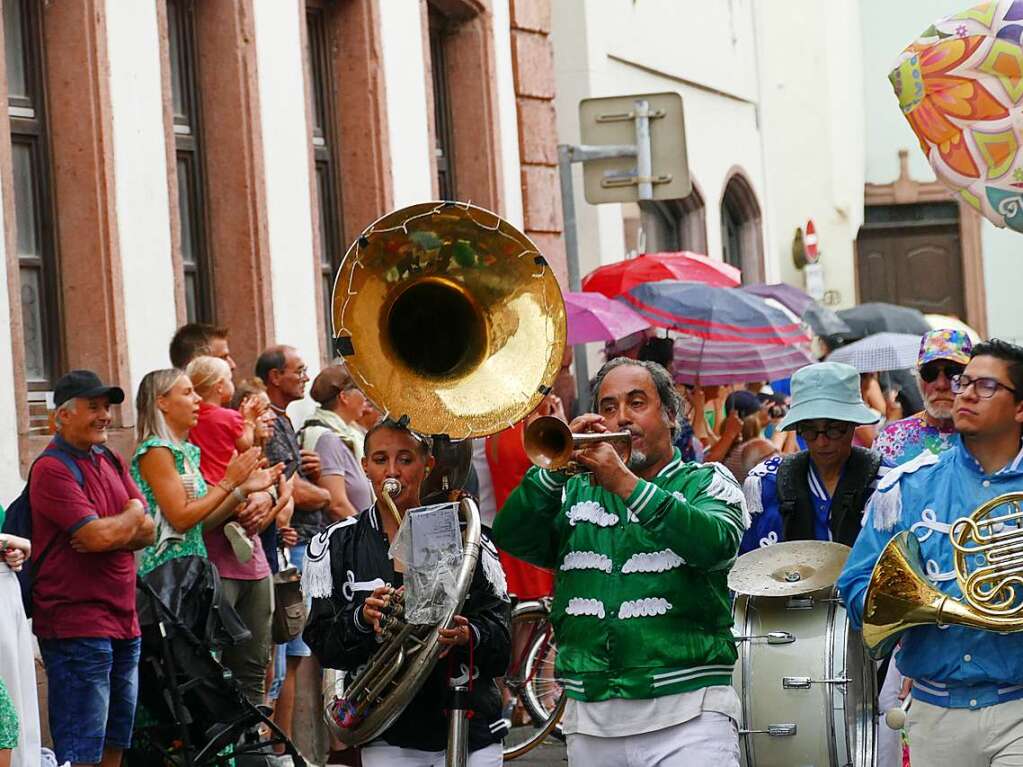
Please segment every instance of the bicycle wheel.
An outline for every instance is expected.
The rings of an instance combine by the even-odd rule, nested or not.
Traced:
[[[563,687],[556,677],[555,666],[557,651],[552,629],[548,623],[545,632],[538,634],[527,654],[525,670],[525,685],[522,698],[523,703],[535,721],[546,721],[552,718],[559,708],[564,709]],[[558,712],[554,732],[558,737],[562,737],[560,725],[560,712]]]
[[[547,604],[543,602],[525,602],[513,609],[513,630],[526,633],[526,643],[512,660],[508,673],[502,682],[509,700],[506,706],[509,731],[503,746],[504,761],[509,761],[528,753],[551,735],[561,738],[559,722],[564,708],[564,700],[551,700],[549,685],[536,684],[536,675],[552,668],[554,648]],[[545,676],[538,681],[548,682]]]

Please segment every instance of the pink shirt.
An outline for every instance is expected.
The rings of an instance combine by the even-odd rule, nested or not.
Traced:
[[[212,486],[223,479],[228,464],[236,448],[235,443],[244,431],[244,421],[237,411],[203,402],[200,406],[197,423],[190,432],[188,440],[200,448],[200,470],[207,483]],[[268,576],[270,571],[259,536],[250,537],[254,546],[251,560],[243,564],[239,561],[223,531],[223,526],[211,531],[203,531],[208,557],[215,565],[221,577],[240,580],[259,580]]]

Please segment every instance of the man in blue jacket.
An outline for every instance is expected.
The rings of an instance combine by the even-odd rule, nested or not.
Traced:
[[[952,378],[954,424],[959,435],[953,448],[938,456],[928,451],[887,474],[868,505],[863,528],[837,584],[854,627],[862,626],[864,599],[875,562],[892,536],[907,530],[919,540],[925,570],[933,586],[960,600],[949,532],[954,522],[971,514],[980,505],[1003,493],[1023,491],[1023,348],[994,339],[976,346],[963,373]],[[999,767],[1023,763],[1023,646],[1018,635],[984,631],[960,626],[930,626],[913,627],[904,633],[895,661],[900,672],[914,681],[907,726],[914,764]]]

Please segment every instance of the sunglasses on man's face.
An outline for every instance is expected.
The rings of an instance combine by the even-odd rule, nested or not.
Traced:
[[[926,383],[934,383],[943,371],[947,380],[951,381],[954,376],[962,374],[965,368],[964,366],[952,363],[929,363],[920,368],[919,373],[921,379]]]

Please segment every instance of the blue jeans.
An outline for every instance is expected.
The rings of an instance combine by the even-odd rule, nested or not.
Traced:
[[[130,747],[138,689],[139,639],[115,640],[104,638],[75,638],[71,639],[42,639],[39,643],[47,675],[49,694],[48,707],[50,728],[58,763],[99,764],[105,748],[124,749]]]

